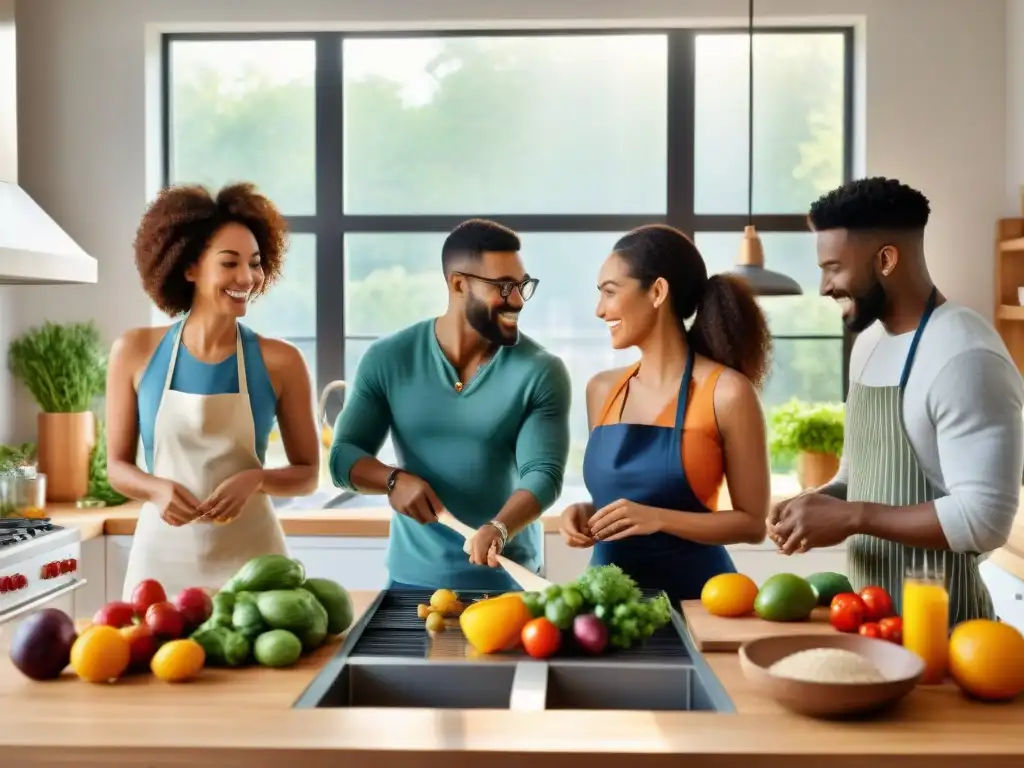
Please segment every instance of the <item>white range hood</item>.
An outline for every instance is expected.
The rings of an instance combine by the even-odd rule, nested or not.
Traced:
[[[97,282],[97,262],[82,249],[17,183],[17,97],[15,16],[13,0],[0,0],[0,284],[84,284]]]

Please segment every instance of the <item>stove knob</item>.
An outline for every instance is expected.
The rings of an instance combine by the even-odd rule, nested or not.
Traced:
[[[59,570],[61,574],[66,574],[70,572],[70,562],[67,558],[59,562]]]
[[[11,578],[10,576],[5,576],[0,579],[0,593],[7,593],[13,590]]]
[[[40,568],[40,578],[45,580],[49,578],[48,573],[48,564],[43,564]]]
[[[69,558],[70,570],[72,572],[76,572],[77,570],[77,559],[73,558],[71,558],[70,560]]]
[[[14,589],[22,589],[27,587],[28,582],[27,577],[23,574],[18,574],[12,576],[12,578]]]
[[[55,561],[48,564],[48,572],[50,578],[56,578],[60,575],[61,571],[59,562]]]

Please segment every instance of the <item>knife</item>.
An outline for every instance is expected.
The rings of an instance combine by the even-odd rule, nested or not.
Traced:
[[[523,590],[542,592],[553,583],[509,559],[499,555],[497,559],[500,565]],[[457,519],[447,509],[443,509],[437,513],[437,521],[459,534],[465,539],[464,552],[470,553],[470,540],[476,532],[474,529]]]

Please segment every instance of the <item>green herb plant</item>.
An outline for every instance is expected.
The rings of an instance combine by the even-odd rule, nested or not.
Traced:
[[[14,377],[24,385],[44,413],[80,413],[90,410],[96,398],[104,393],[107,363],[106,354],[98,329],[93,322],[59,324],[47,322],[42,326],[31,329],[11,343],[8,355],[9,367]]]
[[[105,427],[101,419],[97,415],[96,420],[96,443],[91,454],[88,489],[86,498],[101,501],[107,506],[115,506],[126,503],[128,499],[113,488],[110,484],[107,473],[107,445]]]
[[[778,460],[792,458],[802,452],[830,454],[841,457],[843,447],[844,427],[844,406],[840,403],[807,403],[794,398],[771,412],[769,419],[769,446],[772,456]]]
[[[27,442],[19,445],[0,445],[0,475],[19,472],[24,469],[34,467],[36,460],[36,447],[34,443]]]

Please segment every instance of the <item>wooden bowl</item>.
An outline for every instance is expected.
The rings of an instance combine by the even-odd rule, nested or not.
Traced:
[[[740,663],[745,676],[759,694],[772,698],[788,710],[807,716],[822,718],[838,718],[869,713],[896,702],[913,690],[924,671],[924,662],[915,654],[892,642],[855,635],[838,633],[834,635],[816,635],[770,636],[746,642],[739,650]],[[791,654],[815,648],[837,648],[858,653],[873,663],[886,678],[884,683],[823,683],[794,680],[774,675],[768,670],[774,663]]]

